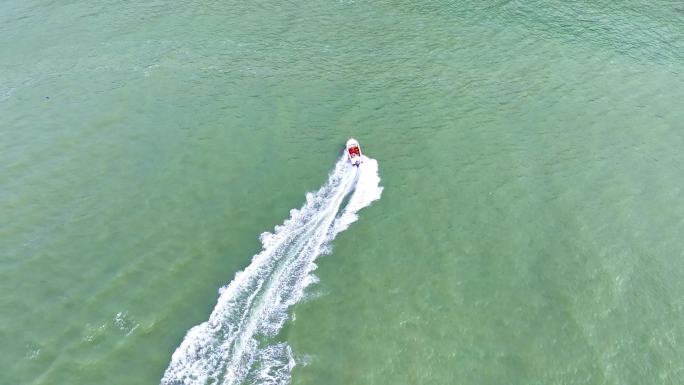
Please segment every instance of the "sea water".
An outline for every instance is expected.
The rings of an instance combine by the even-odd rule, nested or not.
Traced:
[[[58,2],[6,0],[0,3],[0,384],[149,384],[174,383],[412,384],[680,384],[684,373],[684,196],[682,191],[684,155],[684,12],[679,2],[648,1],[359,1],[297,2],[249,1]],[[376,166],[381,198],[354,214],[359,218],[333,237],[329,232],[355,198],[332,188],[343,143],[355,137]],[[295,232],[278,232],[295,225],[301,213],[313,214]],[[278,255],[273,247],[280,236],[287,240]],[[274,261],[275,270],[261,269],[260,262]],[[307,209],[320,197],[320,212]]]

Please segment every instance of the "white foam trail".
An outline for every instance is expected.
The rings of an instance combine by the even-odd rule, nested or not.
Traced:
[[[221,289],[217,304],[207,321],[190,329],[181,344],[174,353],[161,381],[162,385],[218,384],[233,385],[242,383],[283,385],[289,383],[291,371],[295,364],[290,347],[285,343],[272,341],[288,317],[287,309],[302,298],[305,287],[316,280],[312,273],[316,266],[313,261],[326,250],[336,235],[358,219],[357,212],[379,198],[382,192],[376,160],[365,157],[361,167],[355,168],[343,157],[337,162],[326,183],[316,193],[308,193],[303,208],[291,210],[289,218],[272,233],[263,233],[260,238],[263,245],[262,251],[253,257],[251,264],[244,270],[236,274],[232,282]],[[348,200],[344,208],[340,209],[347,195]]]

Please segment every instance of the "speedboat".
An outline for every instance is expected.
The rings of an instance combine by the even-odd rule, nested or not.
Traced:
[[[355,139],[351,138],[346,142],[346,152],[349,160],[352,165],[357,167],[361,164],[363,160],[363,156],[360,149],[359,143]]]

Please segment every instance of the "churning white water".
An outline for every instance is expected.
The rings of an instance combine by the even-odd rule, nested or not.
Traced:
[[[314,281],[315,259],[326,251],[337,234],[358,219],[357,212],[379,198],[382,192],[377,161],[366,157],[360,168],[352,167],[344,157],[337,162],[326,183],[317,191],[306,195],[306,202],[302,208],[291,210],[290,217],[272,233],[263,233],[260,238],[263,245],[262,251],[253,257],[251,264],[244,270],[237,273],[232,281],[220,290],[218,302],[207,321],[190,329],[174,354],[160,384],[214,384],[229,385],[245,383],[264,384],[287,384],[290,380],[290,373],[295,364],[290,347],[285,343],[269,343],[268,339],[275,336],[288,318],[288,308],[302,298],[305,288]]]

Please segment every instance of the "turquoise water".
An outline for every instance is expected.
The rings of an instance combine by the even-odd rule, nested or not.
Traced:
[[[677,2],[513,2],[248,2],[51,2],[10,0],[0,3],[0,384],[161,384],[192,327],[210,321],[237,272],[252,267],[252,257],[268,249],[259,240],[305,205],[307,192],[328,191],[345,198],[325,200],[305,237],[288,238],[286,262],[321,254],[311,275],[278,263],[257,298],[274,298],[304,282],[309,285],[282,312],[274,330],[238,334],[247,343],[253,337],[259,351],[286,352],[272,377],[258,377],[264,361],[257,361],[237,383],[346,384],[680,384],[684,373],[684,197],[683,192],[684,8]],[[335,172],[342,144],[353,135],[377,167],[382,196],[357,211],[358,220],[329,239],[328,227],[355,198],[325,183],[348,174]],[[236,362],[235,355],[205,353],[187,362],[211,362],[222,382]],[[260,299],[245,306],[247,325],[268,325],[262,316],[274,309],[272,302]],[[234,346],[220,332],[203,346]],[[295,244],[321,244],[321,252],[301,253]],[[227,331],[243,324],[221,316]]]

